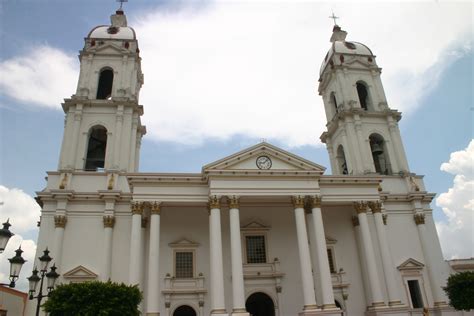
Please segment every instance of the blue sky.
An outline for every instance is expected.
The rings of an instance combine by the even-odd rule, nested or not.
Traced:
[[[472,186],[472,163],[468,147],[473,137],[473,95],[472,8],[469,3],[441,4],[432,2],[363,4],[312,2],[291,2],[159,1],[132,1],[124,5],[129,24],[136,29],[143,59],[145,81],[140,100],[145,108],[144,121],[149,131],[142,143],[140,171],[199,172],[203,165],[257,143],[263,139],[327,167],[330,174],[328,154],[318,139],[325,125],[321,99],[316,90],[319,66],[329,46],[332,23],[328,17],[333,9],[340,17],[339,24],[349,33],[348,39],[365,43],[376,53],[378,65],[383,68],[382,78],[390,107],[403,111],[400,127],[411,171],[425,176],[427,191],[450,194],[433,205],[445,256],[472,256],[472,203],[472,188],[460,194],[467,202],[457,205],[449,197],[459,192],[454,179],[462,179]],[[61,100],[73,94],[77,80],[78,53],[88,32],[96,25],[109,23],[109,16],[119,5],[113,1],[19,1],[0,1],[0,72],[0,183],[4,188],[3,200],[13,201],[10,195],[17,188],[31,197],[44,187],[46,170],[56,170],[62,138],[64,115],[60,107]],[[35,218],[39,209],[23,210],[22,217],[15,220],[33,222],[15,231],[25,239],[36,239]],[[6,204],[1,207],[0,220],[20,212]],[[453,252],[447,245],[459,236],[463,247]],[[20,78],[10,65],[18,65],[27,78]],[[16,87],[6,84],[7,80],[18,80]],[[212,126],[212,122],[227,118],[221,125]],[[467,164],[458,163],[460,157],[467,157]],[[450,154],[460,153],[450,161]],[[460,229],[454,222],[465,224]],[[442,163],[448,163],[442,172]],[[250,112],[253,118],[245,119]]]

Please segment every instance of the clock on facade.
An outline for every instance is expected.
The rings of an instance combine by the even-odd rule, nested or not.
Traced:
[[[272,164],[272,163],[271,159],[267,156],[259,156],[256,161],[256,164],[259,169],[261,169],[266,170],[271,168]]]

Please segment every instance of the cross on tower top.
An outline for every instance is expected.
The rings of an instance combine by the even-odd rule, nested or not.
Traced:
[[[340,18],[336,16],[335,16],[334,12],[332,12],[332,16],[328,17],[334,20],[334,25],[337,25],[336,19]]]
[[[128,2],[128,0],[116,0],[116,2],[120,2],[120,6],[119,10],[122,10],[123,3]]]

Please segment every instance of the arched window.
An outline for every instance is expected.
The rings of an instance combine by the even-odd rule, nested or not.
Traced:
[[[342,144],[341,146],[340,144],[337,150],[337,155],[336,157],[338,165],[339,170],[341,174],[343,174],[347,175],[348,173],[348,169],[344,151]]]
[[[338,106],[335,94],[335,92],[331,92],[331,97],[330,95],[331,102],[334,107],[335,111],[335,113],[338,113]]]
[[[392,173],[389,158],[387,153],[385,141],[381,135],[374,133],[369,136],[370,146],[376,172],[380,174],[385,174],[387,175]]]
[[[101,99],[106,100],[111,98],[113,81],[114,73],[113,75],[113,70],[109,68],[106,68],[100,71],[97,93],[97,99]]]
[[[358,95],[360,104],[361,106],[364,110],[368,110],[369,99],[368,90],[366,84],[362,82],[357,82],[356,85]]]
[[[89,135],[87,151],[85,165],[84,169],[87,171],[96,171],[100,168],[104,168],[106,150],[107,140],[107,131],[105,127],[98,125],[91,128]]]

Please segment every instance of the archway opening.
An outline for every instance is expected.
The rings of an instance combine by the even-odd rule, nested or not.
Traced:
[[[344,174],[345,175],[349,174],[346,160],[343,146],[341,145],[340,144],[337,150],[337,155],[336,157],[338,164],[340,174]]]
[[[174,311],[173,316],[197,316],[197,315],[194,309],[191,307],[187,305],[183,305],[181,306],[180,306]]]
[[[391,168],[390,161],[387,153],[386,146],[384,139],[381,135],[373,133],[369,136],[369,140],[370,144],[371,152],[373,158],[375,169],[377,173],[382,174],[388,175],[392,173]]]
[[[97,94],[96,98],[106,100],[110,99],[112,93],[113,79],[114,75],[112,69],[106,68],[107,69],[103,69],[100,73],[98,87]]]
[[[253,316],[275,316],[275,307],[272,299],[266,294],[261,292],[257,292],[249,296],[246,302],[246,310]]]
[[[98,125],[91,128],[89,132],[88,146],[87,151],[85,165],[84,169],[87,171],[96,171],[99,169],[104,168],[106,151],[107,141],[107,130],[102,126]]]
[[[365,84],[361,82],[357,82],[356,85],[358,95],[360,103],[361,108],[365,109],[363,110],[368,110],[369,99],[368,94],[368,90]]]

